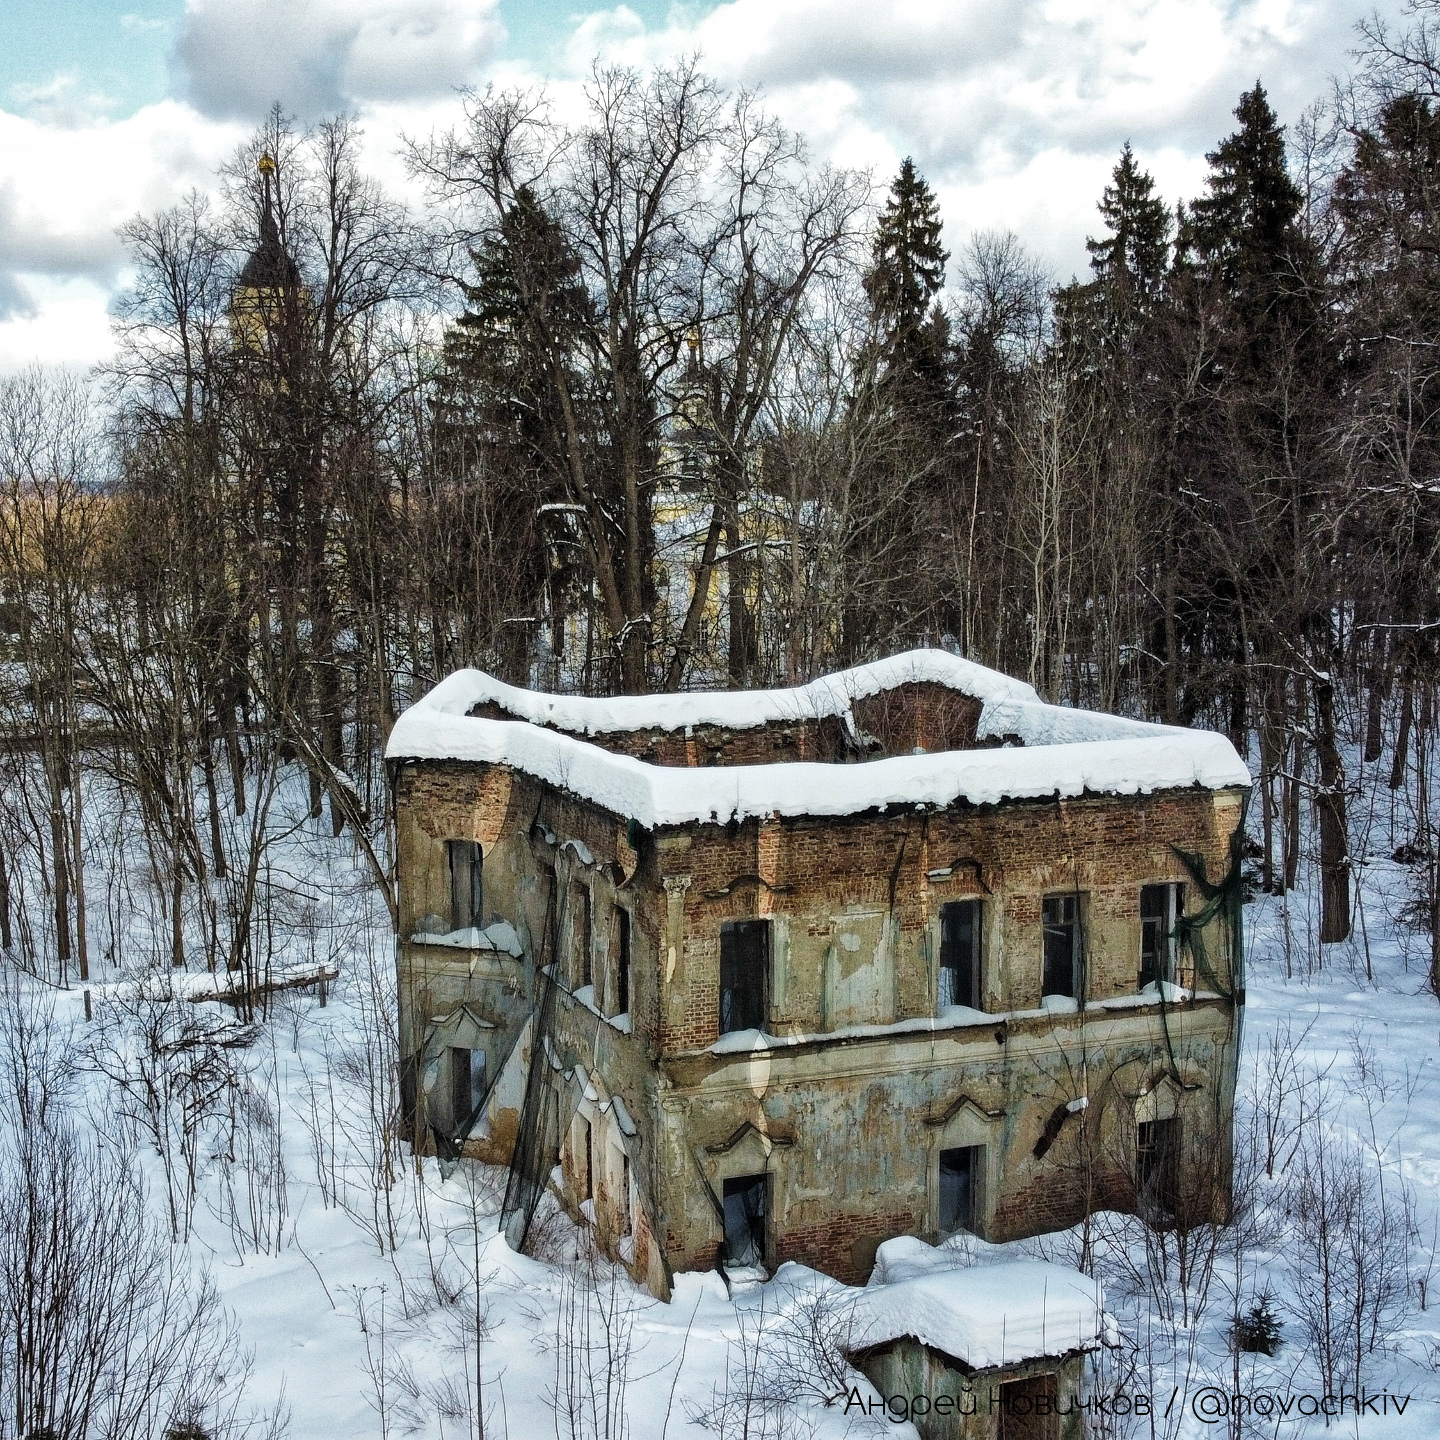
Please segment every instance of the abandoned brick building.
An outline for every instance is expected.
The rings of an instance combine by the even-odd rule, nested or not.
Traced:
[[[995,1242],[1062,1228],[1094,1208],[1223,1213],[1242,983],[1237,858],[1249,773],[1225,737],[1048,705],[1027,685],[942,652],[920,650],[787,690],[588,699],[518,690],[475,670],[455,673],[401,716],[389,743],[398,834],[400,1034],[416,1140],[511,1167],[505,1225],[519,1245],[546,1189],[651,1291],[666,1297],[675,1271],[767,1267],[795,1258],[848,1281],[865,1278],[880,1242],[900,1234],[936,1239],[963,1229]]]

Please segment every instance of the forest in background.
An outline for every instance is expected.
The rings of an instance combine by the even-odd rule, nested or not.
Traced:
[[[1126,147],[1101,198],[1089,276],[1058,285],[1011,234],[978,233],[946,252],[936,198],[909,160],[891,182],[816,163],[754,94],[724,92],[693,62],[642,73],[596,68],[578,115],[565,120],[541,93],[471,93],[458,128],[407,151],[423,206],[406,208],[365,173],[357,127],[343,116],[303,131],[277,110],[203,196],[124,227],[136,281],[117,306],[118,359],[97,379],[33,373],[0,382],[0,942],[59,980],[88,976],[92,908],[131,902],[86,891],[107,836],[86,832],[86,794],[119,795],[148,855],[163,964],[253,972],[266,962],[267,854],[284,836],[274,805],[288,766],[308,775],[311,815],[350,835],[393,912],[382,746],[398,710],[455,666],[479,665],[515,683],[599,693],[790,683],[915,644],[941,645],[1031,681],[1049,699],[1226,730],[1255,770],[1256,885],[1283,895],[1311,846],[1321,875],[1318,945],[1346,940],[1356,919],[1350,808],[1363,766],[1385,769],[1395,852],[1415,876],[1410,914],[1440,975],[1440,886],[1433,805],[1440,542],[1440,8],[1424,0],[1403,32],[1364,26],[1351,74],[1286,131],[1257,81],[1211,155],[1203,193],[1172,209]],[[16,890],[39,876],[41,910]]]

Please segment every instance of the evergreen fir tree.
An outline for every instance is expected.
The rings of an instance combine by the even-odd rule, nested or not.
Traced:
[[[1126,350],[1140,322],[1151,312],[1163,293],[1167,270],[1171,221],[1165,202],[1155,195],[1153,178],[1138,167],[1128,141],[1097,206],[1110,233],[1100,239],[1086,238],[1094,278],[1086,284],[1076,280],[1055,290],[1057,346],[1084,370],[1093,369],[1102,350]]]
[[[1171,221],[1165,202],[1155,194],[1153,178],[1138,167],[1128,140],[1098,207],[1110,233],[1102,239],[1089,238],[1086,242],[1095,279],[1109,286],[1119,286],[1145,297],[1155,294],[1163,283],[1168,255]]]
[[[1297,224],[1302,208],[1302,196],[1286,167],[1284,132],[1258,80],[1254,89],[1242,95],[1235,115],[1241,127],[1207,157],[1211,170],[1206,182],[1207,194],[1192,202],[1187,238],[1210,277],[1229,288],[1245,290],[1292,269],[1299,234]]]
[[[1253,1353],[1274,1356],[1282,1341],[1281,1323],[1275,1308],[1273,1295],[1267,1288],[1247,1314],[1236,1317],[1232,1325],[1232,1341],[1241,1353]]]
[[[878,223],[873,248],[873,266],[866,280],[866,289],[878,320],[894,337],[902,338],[918,331],[943,283],[948,254],[941,246],[942,224],[934,195],[926,181],[917,173],[912,158],[904,159]]]
[[[580,361],[580,337],[594,320],[578,261],[561,228],[529,189],[522,188],[501,218],[494,234],[472,253],[476,278],[465,287],[466,310],[446,334],[443,369],[434,391],[437,438],[445,469],[461,483],[456,505],[491,505],[507,531],[511,606],[534,610],[543,585],[562,591],[580,583],[567,564],[552,572],[537,517],[543,504],[565,501],[566,424],[556,380],[561,375],[586,446],[593,453],[599,449],[594,403]],[[513,625],[505,637],[516,646],[515,674],[522,674],[525,630]],[[468,520],[458,533],[477,528]]]
[[[954,395],[954,358],[949,322],[936,300],[944,281],[948,252],[941,246],[942,222],[933,192],[908,156],[903,162],[880,217],[872,247],[872,266],[864,281],[876,327],[875,372],[879,393],[892,413],[909,415],[938,438],[948,431]]]

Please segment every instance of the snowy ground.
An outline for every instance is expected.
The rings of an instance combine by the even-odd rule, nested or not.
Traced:
[[[288,991],[245,1046],[224,1049],[250,1098],[205,1132],[187,1252],[213,1275],[254,1359],[248,1402],[288,1408],[293,1437],[475,1436],[476,1365],[487,1436],[631,1436],[634,1440],[746,1431],[737,1405],[751,1391],[782,1393],[791,1404],[749,1419],[749,1435],[914,1435],[910,1426],[860,1418],[822,1400],[864,1381],[815,1355],[810,1336],[840,1334],[849,1290],[795,1266],[731,1299],[717,1275],[680,1276],[672,1303],[660,1305],[599,1265],[574,1262],[581,1240],[557,1219],[549,1226],[548,1262],[513,1254],[495,1231],[503,1174],[462,1166],[448,1176],[387,1150],[372,1107],[385,1054],[391,952],[383,908],[368,899],[362,865],[317,825],[297,829],[285,861],[305,896],[289,961],[339,964],[323,1008],[314,992]],[[1368,1391],[1412,1396],[1404,1411],[1344,1418],[1343,1433],[1404,1439],[1440,1434],[1440,1268],[1431,1279],[1440,1210],[1440,1007],[1427,991],[1421,937],[1402,922],[1412,873],[1391,861],[1388,829],[1377,825],[1363,873],[1364,930],[1315,969],[1310,890],[1252,902],[1241,1114],[1272,1110],[1280,1154],[1273,1177],[1260,1177],[1244,1249],[1220,1241],[1208,1294],[1191,1285],[1191,1313],[1135,1280],[1146,1268],[1129,1221],[1105,1227],[1095,1262],[1128,1343],[1100,1381],[1156,1397],[1153,1419],[1108,1417],[1100,1428],[1111,1436],[1240,1433],[1165,1404],[1176,1389],[1322,1395],[1326,1387],[1296,1297],[1315,1270],[1295,1213],[1300,1150],[1321,1144],[1361,1165],[1360,1268],[1399,1274],[1401,1292],[1375,1301],[1360,1380]],[[122,983],[132,945],[121,931],[108,941],[119,964],[97,976],[89,1025],[78,989],[59,994],[55,1013],[89,1055],[108,1044],[112,1073],[143,1005],[164,1009],[167,1025],[223,1020],[216,1045],[236,1028],[232,1010],[214,1001],[138,999]],[[1237,1377],[1226,1340],[1238,1284],[1242,1311],[1269,1287],[1285,1338],[1275,1357],[1246,1356]],[[119,1134],[134,1106],[92,1060],[82,1074],[85,1107]],[[1077,1254],[1078,1232],[1032,1245],[958,1251],[956,1262]],[[162,1214],[176,1180],[141,1137],[151,1205]],[[1287,1420],[1246,1420],[1242,1433],[1296,1435],[1319,1428],[1293,1410]],[[1374,1242],[1376,1194],[1385,1217],[1402,1216],[1402,1258],[1394,1262],[1394,1226]],[[1365,1248],[1390,1247],[1371,1267]]]

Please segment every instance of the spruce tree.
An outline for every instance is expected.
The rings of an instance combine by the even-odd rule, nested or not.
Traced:
[[[937,203],[927,182],[917,172],[909,156],[902,163],[878,223],[873,246],[873,264],[865,285],[878,321],[893,337],[902,338],[918,333],[943,282],[949,254],[940,245],[942,226]]]
[[[579,360],[580,338],[594,320],[577,259],[562,230],[533,193],[522,187],[490,237],[472,252],[475,279],[465,287],[466,310],[446,334],[443,366],[433,393],[440,466],[459,482],[457,535],[483,534],[487,526],[505,536],[504,609],[510,614],[535,613],[545,584],[554,591],[581,587],[585,579],[571,563],[553,570],[541,526],[542,506],[568,501],[566,486],[566,423],[575,422],[589,451],[599,450],[593,399]],[[503,635],[515,654],[502,657],[502,666],[523,682],[527,633],[521,625],[510,625]],[[464,543],[455,542],[461,585],[467,557]],[[559,397],[562,383],[571,405],[568,418]],[[567,543],[559,552],[578,559],[578,547]],[[472,518],[483,509],[484,525]]]
[[[874,372],[879,395],[891,413],[907,415],[937,438],[947,430],[953,404],[954,358],[948,319],[935,301],[944,283],[948,252],[941,246],[942,223],[937,202],[929,186],[908,156],[902,164],[877,225],[865,288],[871,303],[876,335]]]
[[[1128,349],[1142,320],[1151,313],[1163,294],[1170,248],[1171,218],[1164,201],[1155,195],[1153,178],[1138,167],[1128,140],[1097,205],[1109,233],[1101,238],[1087,237],[1093,279],[1085,284],[1074,280],[1054,293],[1059,348],[1084,371],[1093,370],[1102,351],[1119,352]],[[1128,376],[1114,376],[1122,383],[1128,383]]]
[[[1165,202],[1155,194],[1153,178],[1138,167],[1128,140],[1098,207],[1110,233],[1102,239],[1088,238],[1086,243],[1095,279],[1108,286],[1122,287],[1141,296],[1153,296],[1163,283],[1168,256],[1171,221]]]
[[[1206,157],[1211,167],[1206,183],[1207,193],[1194,201],[1189,212],[1189,241],[1209,278],[1236,293],[1265,287],[1294,267],[1301,238],[1297,224],[1303,204],[1301,193],[1287,171],[1283,130],[1258,80],[1254,89],[1243,94],[1234,113],[1241,127]]]

